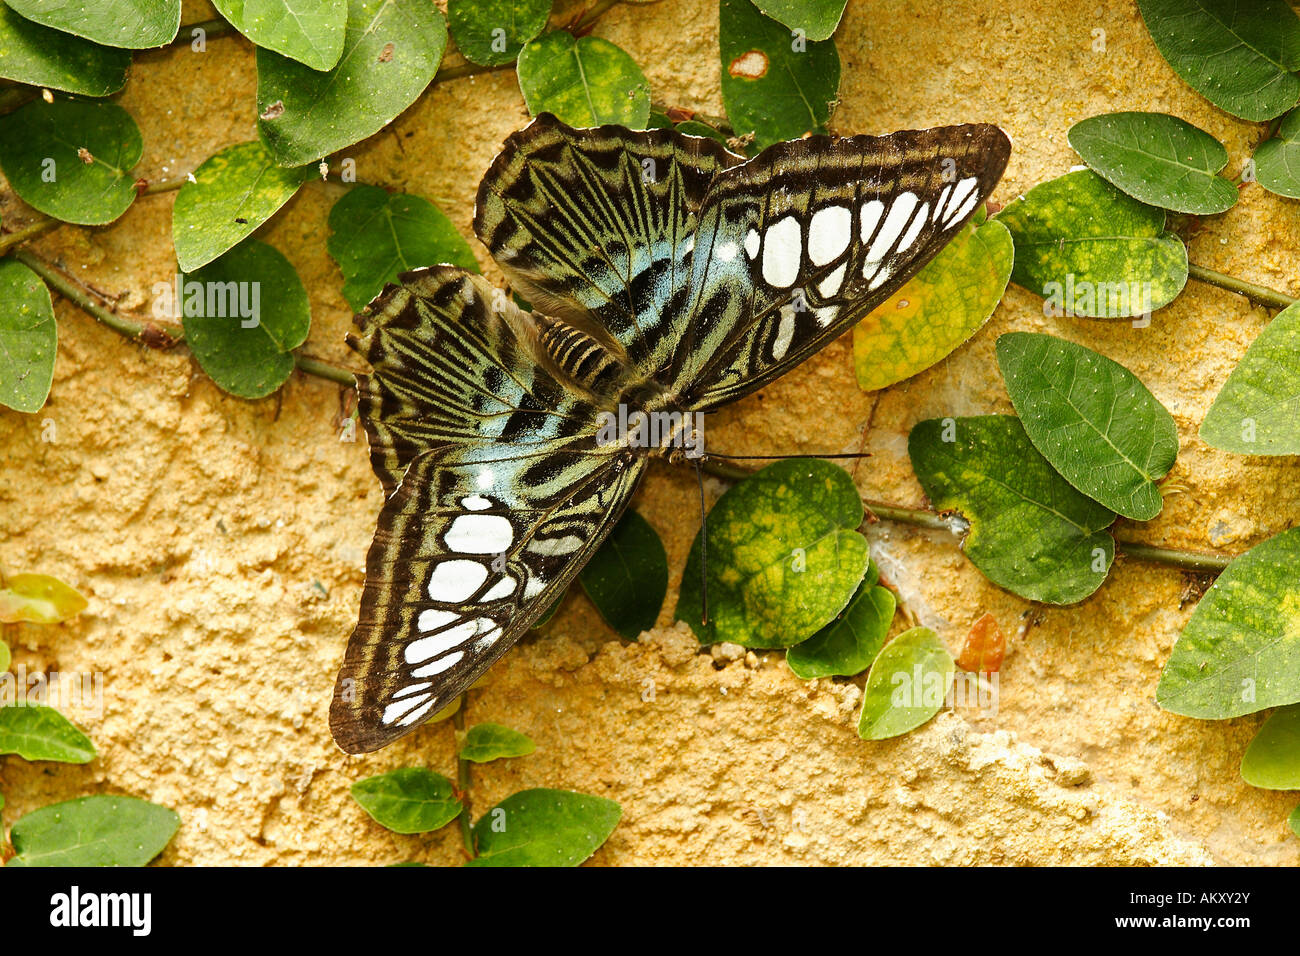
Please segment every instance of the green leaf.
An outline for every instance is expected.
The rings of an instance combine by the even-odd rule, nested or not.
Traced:
[[[99,0],[93,3],[69,3],[46,0],[5,0],[5,4],[17,14],[39,24],[109,47],[136,49],[156,48],[167,44],[177,36],[181,15],[181,0]]]
[[[557,598],[553,602],[529,628],[530,631],[539,631],[545,628],[558,612],[568,594],[567,590]]]
[[[1233,560],[1202,599],[1181,634],[1162,673],[1156,692],[1157,704],[1171,713],[1205,719],[1226,719],[1300,701],[1300,580],[1294,570],[1300,563],[1300,528],[1293,528],[1264,541]]]
[[[1156,47],[1177,74],[1194,89],[1222,109],[1244,119],[1256,121],[1268,120],[1295,106],[1300,96],[1300,80],[1293,73],[1300,68],[1300,20],[1284,0],[1138,0],[1138,5]]]
[[[551,12],[552,0],[448,0],[447,11],[452,36],[459,51],[472,63],[489,66],[503,65],[515,61],[526,43],[539,35],[545,27]]]
[[[475,763],[486,763],[497,759],[519,757],[533,753],[536,749],[534,741],[523,733],[501,725],[490,723],[483,723],[470,727],[459,750],[460,757]]]
[[[933,419],[917,423],[909,437],[909,452],[918,480],[937,511],[958,511],[971,525],[963,545],[966,556],[993,582],[1022,597],[1053,604],[1072,604],[1092,594],[1105,579],[1114,555],[1114,540],[1106,530],[1116,514],[1074,489],[1033,446],[1019,420],[1012,416],[993,415],[968,418]]]
[[[8,577],[0,591],[0,623],[10,623],[22,621],[43,624],[58,623],[76,616],[87,607],[87,600],[73,588],[54,577],[41,574],[22,573]]]
[[[114,103],[59,100],[48,104],[38,98],[5,117],[0,126],[0,165],[17,195],[42,213],[62,221],[85,225],[102,225],[116,220],[131,204],[137,195],[130,171],[142,157],[143,145],[139,129],[127,111]]]
[[[837,99],[840,75],[840,60],[833,41],[796,43],[787,28],[761,14],[749,0],[720,0],[719,42],[721,61],[721,90],[725,110],[738,137],[753,133],[755,148],[760,149],[779,141],[799,138],[806,133],[825,133],[833,102]]]
[[[886,588],[867,584],[875,575],[869,574],[867,579],[839,618],[808,640],[789,649],[787,653],[787,663],[794,674],[804,680],[833,676],[855,676],[870,667],[886,641],[896,606],[894,594]]]
[[[437,207],[423,198],[407,194],[390,194],[379,186],[355,186],[334,204],[329,217],[331,235],[327,242],[328,251],[338,264],[344,276],[343,294],[354,311],[360,312],[388,283],[396,281],[399,274],[419,267],[443,263],[458,265],[476,273],[480,270],[471,248],[451,222]]]
[[[0,639],[0,672],[8,671],[11,661],[11,654],[10,649],[4,641]]]
[[[51,761],[84,765],[96,757],[96,751],[92,741],[56,709],[44,705],[16,703],[0,707],[0,754],[15,754],[29,761]]]
[[[609,41],[590,36],[577,39],[566,31],[551,31],[527,43],[519,55],[517,70],[520,87],[530,114],[552,113],[565,123],[578,127],[591,127],[612,123],[635,129],[644,129],[649,119],[650,105],[649,85],[641,69],[627,53]]]
[[[184,272],[191,272],[212,261],[250,235],[290,199],[313,172],[310,166],[287,169],[278,166],[259,140],[226,147],[203,162],[194,173],[195,182],[187,182],[180,190],[173,206],[172,231],[179,267]]]
[[[1235,185],[1216,174],[1228,163],[1227,149],[1210,134],[1172,115],[1150,112],[1120,112],[1087,118],[1075,124],[1068,133],[1068,141],[1091,168],[1124,192],[1142,202],[1183,213],[1206,215],[1224,212],[1236,203],[1238,195]]]
[[[183,277],[183,322],[187,343],[202,368],[222,389],[241,398],[255,399],[271,394],[287,380],[295,366],[292,350],[303,343],[309,331],[311,314],[306,290],[290,262],[274,248],[250,238],[199,270]]]
[[[1091,170],[1079,170],[1038,185],[1003,209],[996,218],[1010,230],[1016,249],[1011,281],[1048,299],[1044,314],[1113,318],[1141,316],[1169,304],[1183,288],[1188,276],[1187,250],[1177,237],[1164,232],[1165,210],[1143,204],[1119,191]]]
[[[885,388],[936,364],[967,340],[988,320],[1000,301],[1012,271],[1014,248],[1009,231],[996,219],[978,226],[971,222],[931,261],[897,292],[853,327],[854,364],[859,386],[867,391]]]
[[[532,789],[514,793],[483,815],[472,828],[478,856],[467,862],[466,866],[577,866],[591,856],[608,838],[621,818],[621,807],[615,801],[569,791],[549,789]]]
[[[337,64],[343,52],[347,17],[347,0],[212,0],[223,17],[256,46],[279,53],[318,71],[328,71]]]
[[[1300,455],[1300,337],[1300,302],[1279,312],[1253,342],[1220,391],[1200,427],[1200,438],[1213,447],[1240,454],[1271,455]]]
[[[579,574],[582,587],[607,623],[624,638],[634,641],[644,631],[654,626],[667,592],[668,572],[666,552],[658,535],[650,524],[630,507]]]
[[[773,464],[729,489],[714,506],[707,518],[708,623],[702,623],[700,534],[696,535],[683,572],[676,617],[689,623],[701,643],[731,642],[754,648],[788,647],[803,642],[829,623],[847,606],[870,565],[866,540],[857,530],[865,512],[852,480],[843,469],[816,459],[791,459]]]
[[[20,412],[36,412],[42,408],[51,389],[57,348],[57,329],[49,291],[37,275],[24,265],[13,259],[0,259],[0,360],[0,403]]]
[[[1300,806],[1297,806],[1292,812],[1288,819],[1288,823],[1292,831],[1296,836],[1300,837]]]
[[[1256,179],[1261,186],[1276,194],[1290,198],[1300,198],[1300,110],[1293,110],[1285,116],[1279,127],[1277,136],[1264,142],[1257,147],[1253,156]]]
[[[324,73],[265,49],[257,49],[259,133],[281,166],[300,166],[365,139],[387,125],[416,100],[433,79],[447,44],[446,16],[427,0],[350,0],[343,52],[336,66]]]
[[[32,22],[20,16],[0,1],[0,78],[71,93],[100,97],[122,90],[132,58],[130,51],[107,48]]]
[[[1240,770],[1243,780],[1252,786],[1266,789],[1289,790],[1300,790],[1300,704],[1277,709],[1265,721],[1248,747],[1242,759]]]
[[[1157,482],[1171,469],[1180,447],[1173,417],[1135,376],[1122,365],[1083,346],[1046,334],[1018,332],[1002,335],[997,342],[997,359],[1013,404],[1025,430],[1035,447],[1070,484],[1114,512],[1136,520],[1150,520],[1160,513],[1164,502]]]
[[[11,842],[17,854],[6,866],[143,866],[160,853],[179,829],[180,818],[174,811],[137,798],[122,796],[89,796],[44,807],[28,814],[16,822],[11,829]]]
[[[462,809],[462,802],[454,796],[452,782],[446,777],[423,768],[401,768],[366,778],[351,785],[351,794],[360,806],[381,826],[399,834],[415,834],[436,830],[456,819]]]
[[[834,33],[839,24],[848,0],[753,0],[754,4],[764,15],[781,23],[793,31],[801,31],[808,40],[826,40]]]
[[[942,709],[956,666],[948,649],[932,630],[922,627],[914,627],[900,635],[880,652],[871,668],[864,690],[864,698],[858,726],[858,736],[865,740],[880,740],[904,734],[924,724]]]

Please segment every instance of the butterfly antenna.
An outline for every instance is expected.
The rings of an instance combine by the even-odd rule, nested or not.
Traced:
[[[841,459],[860,459],[873,456],[868,452],[840,453],[822,454],[817,453],[776,455],[733,455],[718,453],[710,451],[706,456],[730,460],[782,460],[802,458]]]
[[[707,568],[707,516],[705,504],[705,494],[700,459],[694,461],[699,490],[701,521],[701,574],[702,596],[702,619],[701,623],[707,625],[708,619],[707,584],[708,579]]]

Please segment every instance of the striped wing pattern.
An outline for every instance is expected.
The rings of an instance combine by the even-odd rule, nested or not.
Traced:
[[[372,373],[358,376],[359,412],[368,436],[372,465],[387,494],[392,494],[408,465],[419,453],[448,443],[499,442],[526,444],[585,433],[594,429],[596,410],[549,370],[534,344],[537,332],[531,318],[483,278],[444,264],[403,274],[399,285],[390,285],[356,319],[361,334],[348,337],[349,344],[370,362]]]
[[[710,189],[695,238],[687,336],[676,354],[670,386],[690,408],[707,409],[738,399],[777,378],[819,350],[893,294],[948,243],[988,197],[1003,171],[1011,148],[1008,139],[996,126],[971,125],[850,138],[816,137],[776,144],[754,159],[721,174]]]
[[[644,466],[644,460],[601,453],[579,438],[521,446],[498,443],[449,446],[417,455],[393,496],[384,504],[368,557],[360,617],[339,673],[329,721],[334,737],[347,752],[367,752],[385,746],[452,702],[522,635],[567,586],[622,514]]]
[[[685,410],[704,411],[750,393],[805,360],[899,288],[944,246],[985,200],[1004,169],[1010,144],[995,126],[966,126],[847,139],[819,137],[775,145],[748,162],[710,140],[663,130],[573,129],[545,114],[510,138],[480,185],[474,229],[534,311],[526,312],[481,278],[447,265],[404,274],[358,317],[359,334],[349,340],[373,368],[357,380],[373,466],[387,494],[368,559],[359,623],[348,644],[329,718],[335,739],[349,753],[373,751],[397,739],[455,700],[557,599],[623,513],[644,469],[645,455],[595,441],[600,413],[616,409],[623,396],[657,389]]]
[[[476,233],[517,288],[540,312],[561,317],[608,341],[644,379],[667,366],[691,316],[684,307],[697,212],[718,172],[743,161],[713,140],[661,130],[634,132],[615,126],[576,130],[545,114],[512,136],[480,184],[474,225]]]

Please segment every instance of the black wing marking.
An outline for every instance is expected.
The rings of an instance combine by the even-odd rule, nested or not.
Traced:
[[[497,441],[522,444],[550,441],[594,430],[596,410],[555,375],[536,346],[536,324],[499,289],[458,267],[441,265],[404,274],[399,285],[390,285],[356,319],[361,335],[348,337],[349,344],[367,359],[374,371],[358,377],[359,412],[368,435],[372,466],[388,494],[393,492],[410,462],[420,453],[450,443]]]
[[[699,215],[688,308],[693,320],[676,358],[671,387],[692,407],[706,409],[740,398],[783,374],[834,339],[898,289],[956,235],[996,185],[1009,158],[1010,142],[997,126],[969,125],[850,138],[813,137],[774,145],[752,160],[718,175]]]
[[[330,728],[337,743],[348,753],[370,752],[389,744],[450,704],[514,643],[567,586],[620,517],[637,484],[646,459],[596,449],[589,437],[539,445],[451,447],[421,454],[412,463],[397,490],[384,505],[368,558],[359,622],[348,643],[330,712]]]
[[[713,140],[662,129],[635,132],[615,126],[576,130],[543,113],[526,128],[511,135],[479,186],[474,229],[509,278],[540,312],[561,318],[602,339],[612,352],[622,353],[642,381],[652,378],[667,366],[691,316],[684,306],[697,213],[716,174],[744,160]]]

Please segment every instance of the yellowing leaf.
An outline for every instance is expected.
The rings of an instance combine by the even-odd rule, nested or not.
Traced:
[[[933,260],[896,293],[854,326],[854,362],[859,386],[869,391],[887,387],[934,365],[972,336],[989,318],[1003,295],[1012,270],[1014,249],[1009,231],[996,220],[977,225],[972,222]]]
[[[23,621],[46,624],[57,623],[75,616],[87,607],[87,600],[74,589],[53,577],[39,574],[19,574],[7,579],[6,586],[0,589],[0,622],[7,623]]]

